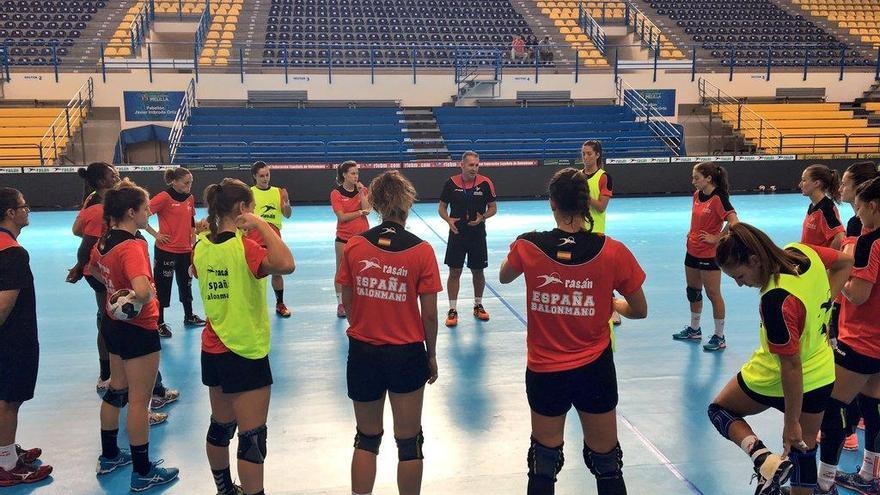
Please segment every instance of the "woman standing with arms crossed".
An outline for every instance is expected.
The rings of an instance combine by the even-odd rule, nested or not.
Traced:
[[[283,223],[282,216],[289,219],[292,212],[288,194],[285,188],[270,186],[271,172],[269,165],[261,161],[256,161],[251,168],[254,184],[251,189],[255,202],[255,214],[270,224],[276,236],[281,237],[280,233]],[[287,318],[291,316],[291,312],[286,306],[283,299],[284,283],[282,275],[274,273],[271,278],[271,284],[276,297],[276,314],[282,317]]]
[[[811,202],[803,223],[801,242],[806,244],[836,249],[840,249],[845,236],[845,230],[841,223],[840,216],[835,203],[839,203],[841,198],[839,172],[824,165],[816,164],[808,167],[803,171],[801,181],[799,185],[803,195],[809,197]]]
[[[372,206],[383,217],[381,224],[361,234],[353,236],[346,245],[336,280],[342,287],[342,297],[350,323],[347,374],[348,395],[353,400],[357,425],[351,469],[353,495],[369,495],[372,491],[376,474],[376,463],[383,432],[383,413],[386,393],[391,404],[394,422],[394,436],[398,451],[398,490],[401,495],[420,494],[423,465],[423,436],[421,422],[425,383],[434,383],[438,375],[436,356],[437,318],[437,295],[442,289],[436,257],[430,244],[407,231],[404,226],[417,193],[411,183],[397,171],[387,171],[371,182],[369,195]]]
[[[354,235],[359,234],[369,229],[369,224],[367,217],[370,211],[368,191],[358,180],[358,166],[356,162],[350,160],[338,165],[336,179],[337,187],[332,190],[330,196],[331,207],[337,218],[337,225],[335,243],[336,267],[338,271],[344,248],[349,239]],[[336,282],[335,287],[337,302],[337,317],[342,318],[346,317],[345,309],[341,299],[341,286]]]
[[[293,273],[295,266],[291,252],[269,224],[254,214],[254,201],[250,188],[240,181],[226,178],[221,183],[208,186],[204,194],[204,201],[208,208],[209,233],[201,234],[193,253],[193,271],[198,280],[207,320],[202,336],[202,383],[209,387],[211,414],[206,446],[208,460],[219,495],[235,495],[240,492],[249,495],[264,494],[263,464],[267,454],[267,420],[272,378],[268,355],[270,344],[270,329],[265,291],[267,275]],[[229,463],[229,443],[238,428],[238,473],[242,484],[240,488],[233,485]],[[243,236],[241,229],[256,231],[265,241],[265,247]]]

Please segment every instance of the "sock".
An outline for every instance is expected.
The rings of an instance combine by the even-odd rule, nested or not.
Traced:
[[[834,484],[835,477],[837,472],[837,465],[827,464],[819,461],[818,476],[817,482],[820,489],[824,491],[829,491]]]
[[[701,313],[697,313],[691,312],[691,319],[690,328],[694,329],[695,330],[700,329],[700,327]]]
[[[457,300],[453,299],[450,299],[449,301],[449,305],[450,309],[454,310],[458,309],[456,308],[457,304]]]
[[[754,435],[750,435],[743,439],[740,444],[741,449],[747,454],[751,456],[752,451],[754,446],[758,441],[757,437]]]
[[[226,468],[217,470],[211,469],[213,476],[219,495],[234,495],[234,489],[229,465]]]
[[[117,443],[118,429],[110,430],[105,430],[101,429],[101,434],[102,456],[108,459],[114,459],[119,455],[119,451]]]
[[[276,304],[283,304],[283,294],[284,290],[282,289],[280,290],[274,290],[274,292],[276,296]]]
[[[159,307],[159,312],[157,324],[161,325],[164,323],[164,306],[163,308],[160,302]]]
[[[192,302],[193,301],[184,301],[182,302],[184,309],[185,313],[185,317],[188,318],[192,316],[193,315]]]
[[[763,443],[753,435],[744,439],[741,443],[741,447],[752,459],[756,471],[759,471],[764,461],[771,452]],[[745,451],[747,447],[749,450]]]
[[[714,322],[715,328],[714,332],[716,336],[723,337],[724,335],[724,326],[725,320],[723,319],[714,319]]]
[[[338,292],[336,294],[337,304],[342,304],[342,294]]]
[[[100,372],[100,380],[108,380],[110,377],[110,360],[99,360]]]
[[[152,467],[149,461],[149,442],[145,443],[145,444],[136,446],[134,445],[130,445],[134,471],[141,475],[145,475],[149,473]]]
[[[0,468],[9,471],[13,469],[16,465],[18,461],[18,456],[15,444],[13,444],[6,446],[0,446]]]
[[[482,297],[475,297],[474,300],[474,304],[475,306],[483,304],[482,303]]]
[[[877,460],[880,454],[864,449],[864,455],[859,474],[862,479],[868,481],[872,480],[877,477],[876,471],[880,466]]]

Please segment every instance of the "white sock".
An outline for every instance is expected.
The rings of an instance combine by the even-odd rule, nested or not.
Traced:
[[[752,449],[754,445],[758,440],[755,435],[750,435],[743,439],[740,444],[741,449],[748,455],[751,456],[752,454]]]
[[[455,310],[457,309],[457,300],[453,299],[450,299],[449,301],[449,305],[450,309]]]
[[[6,446],[0,446],[0,468],[8,471],[14,468],[18,461],[18,456],[14,442],[13,444]]]
[[[724,335],[724,326],[725,320],[723,319],[714,319],[714,322],[715,328],[714,332],[716,336],[723,337]]]
[[[830,490],[833,485],[837,471],[837,465],[831,465],[820,461],[818,471],[818,478],[817,480],[819,488],[825,491]]]
[[[880,454],[866,450],[865,448],[864,453],[863,462],[861,466],[859,474],[862,479],[869,481],[877,477],[876,471],[880,466],[877,460]]]
[[[338,292],[336,294],[337,304],[342,304],[342,300],[341,298],[342,294]]]
[[[691,312],[691,320],[690,327],[695,330],[700,329],[700,327],[701,313],[697,313]]]
[[[474,300],[474,304],[475,306],[483,304],[482,303],[482,297],[475,297]]]

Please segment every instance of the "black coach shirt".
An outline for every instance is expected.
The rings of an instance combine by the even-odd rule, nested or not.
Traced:
[[[10,232],[5,229],[0,229],[0,291],[20,290],[15,304],[5,322],[0,328],[0,341],[7,342],[9,338],[17,340],[16,344],[37,343],[37,322],[35,304],[35,295],[33,277],[29,264],[29,253],[18,244]]]
[[[450,206],[449,217],[458,218],[456,226],[461,235],[485,235],[485,221],[473,227],[467,225],[468,222],[475,218],[477,214],[485,214],[490,203],[494,203],[496,199],[493,182],[486,177],[478,174],[473,181],[464,180],[462,174],[457,174],[447,180],[439,199]]]

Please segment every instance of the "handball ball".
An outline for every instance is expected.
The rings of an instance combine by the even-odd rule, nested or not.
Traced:
[[[764,184],[758,186],[758,190],[761,192],[765,192],[766,188]]]
[[[770,192],[776,192],[777,188],[775,185],[771,185],[769,188]]]
[[[109,312],[116,320],[128,320],[136,318],[142,309],[143,304],[136,301],[134,292],[129,289],[122,289],[112,294],[109,301]]]

